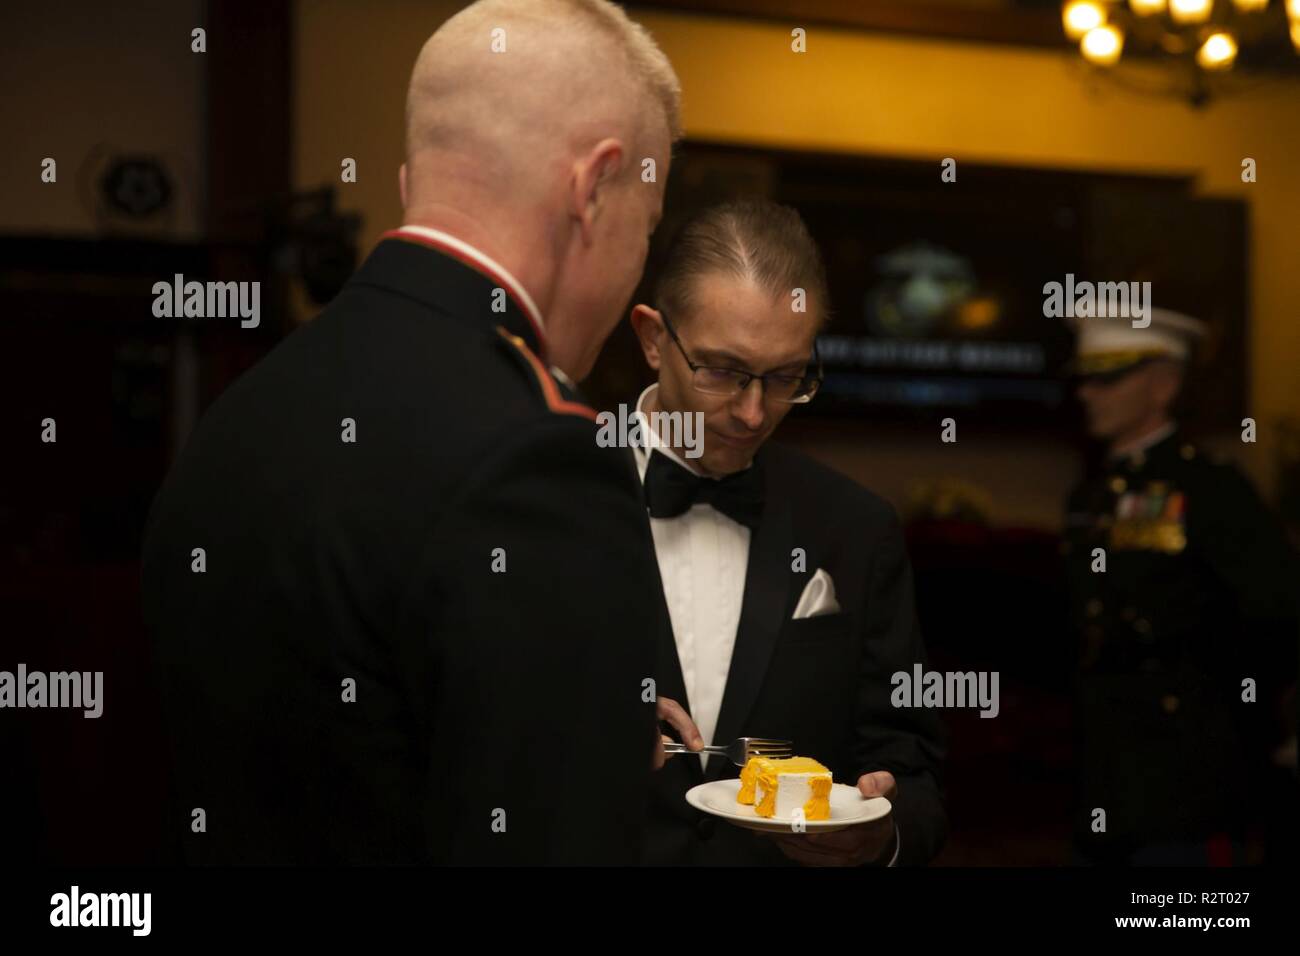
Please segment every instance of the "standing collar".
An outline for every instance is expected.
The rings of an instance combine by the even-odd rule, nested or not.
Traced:
[[[523,285],[500,263],[476,247],[444,231],[423,226],[409,224],[382,234],[381,239],[400,239],[414,242],[434,248],[483,274],[505,289],[525,316],[531,326],[543,356],[546,348],[543,319],[537,305]]]
[[[1130,443],[1119,450],[1107,456],[1109,461],[1116,462],[1143,457],[1147,451],[1173,435],[1177,427],[1176,422],[1170,421],[1139,439]]]

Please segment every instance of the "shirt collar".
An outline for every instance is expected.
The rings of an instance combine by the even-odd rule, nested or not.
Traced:
[[[544,324],[540,311],[526,289],[503,265],[473,245],[442,230],[409,224],[385,233],[384,238],[403,236],[412,238],[434,247],[482,273],[504,288],[519,307],[531,325],[541,347],[545,350]]]
[[[640,440],[631,444],[635,458],[639,477],[644,482],[650,451],[655,450],[669,458],[670,460],[694,474],[704,476],[698,469],[661,441],[659,435],[653,429],[644,410],[650,393],[659,387],[655,382],[643,390],[638,399],[632,416],[641,426],[636,430]]]

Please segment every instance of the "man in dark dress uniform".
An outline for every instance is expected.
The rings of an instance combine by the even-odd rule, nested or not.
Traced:
[[[1192,340],[1201,335],[1202,322],[1155,308],[1148,328],[1135,328],[1128,319],[1081,319],[1076,370],[1090,433],[1106,444],[1106,459],[1070,495],[1067,519],[1067,558],[1072,616],[1081,651],[1078,693],[1080,800],[1074,823],[1080,862],[1209,865],[1241,862],[1242,836],[1258,815],[1261,799],[1256,777],[1266,752],[1270,711],[1296,670],[1295,559],[1279,527],[1244,478],[1232,466],[1215,461],[1181,437],[1169,411],[1180,388]]]
[[[636,480],[620,450],[599,447],[594,414],[566,384],[584,375],[634,289],[657,218],[677,119],[677,81],[654,42],[611,4],[537,3],[478,3],[450,20],[426,43],[413,72],[401,188],[406,226],[387,234],[334,302],[220,396],[196,430],[156,500],[145,548],[143,594],[175,744],[175,830],[183,859],[194,862],[631,863],[640,858],[641,818],[657,733],[642,685],[653,673],[656,606],[653,558]],[[509,36],[509,55],[491,52],[497,29]],[[658,164],[658,181],[643,179],[646,158]]]

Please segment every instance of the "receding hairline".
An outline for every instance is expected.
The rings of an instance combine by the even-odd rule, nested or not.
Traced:
[[[653,291],[656,307],[670,310],[682,320],[687,320],[698,303],[699,285],[708,280],[728,279],[749,285],[777,304],[799,288],[804,292],[808,309],[817,313],[818,327],[824,327],[830,317],[829,289],[822,256],[798,211],[765,199],[741,199],[719,203],[700,212],[685,223],[674,240]]]

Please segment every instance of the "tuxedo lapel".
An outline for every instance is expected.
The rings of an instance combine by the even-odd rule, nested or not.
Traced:
[[[659,598],[660,620],[657,656],[656,697],[667,697],[677,702],[689,713],[690,703],[685,687],[669,612],[660,581],[659,588]]]
[[[676,701],[688,714],[692,708],[685,686],[670,616],[661,580],[659,586],[660,623],[657,656],[656,689],[657,697],[665,697]],[[698,755],[679,755],[668,759],[683,762],[692,781],[699,782],[702,778],[703,772]]]
[[[713,743],[725,745],[743,734],[744,726],[760,690],[784,619],[790,594],[793,539],[792,519],[788,500],[769,489],[761,522],[752,537],[740,620]],[[710,757],[706,779],[717,779],[733,768],[725,758]]]
[[[673,631],[656,554],[654,565],[658,599],[659,623],[657,630],[656,671],[654,677],[656,684],[656,697],[665,697],[675,701],[689,713],[691,705],[686,691]],[[684,761],[693,779],[697,780],[703,775],[698,757],[679,756],[670,759]],[[641,487],[641,481],[633,452],[630,448],[625,452],[632,479]],[[654,548],[650,519],[647,512],[646,535],[652,549]]]

